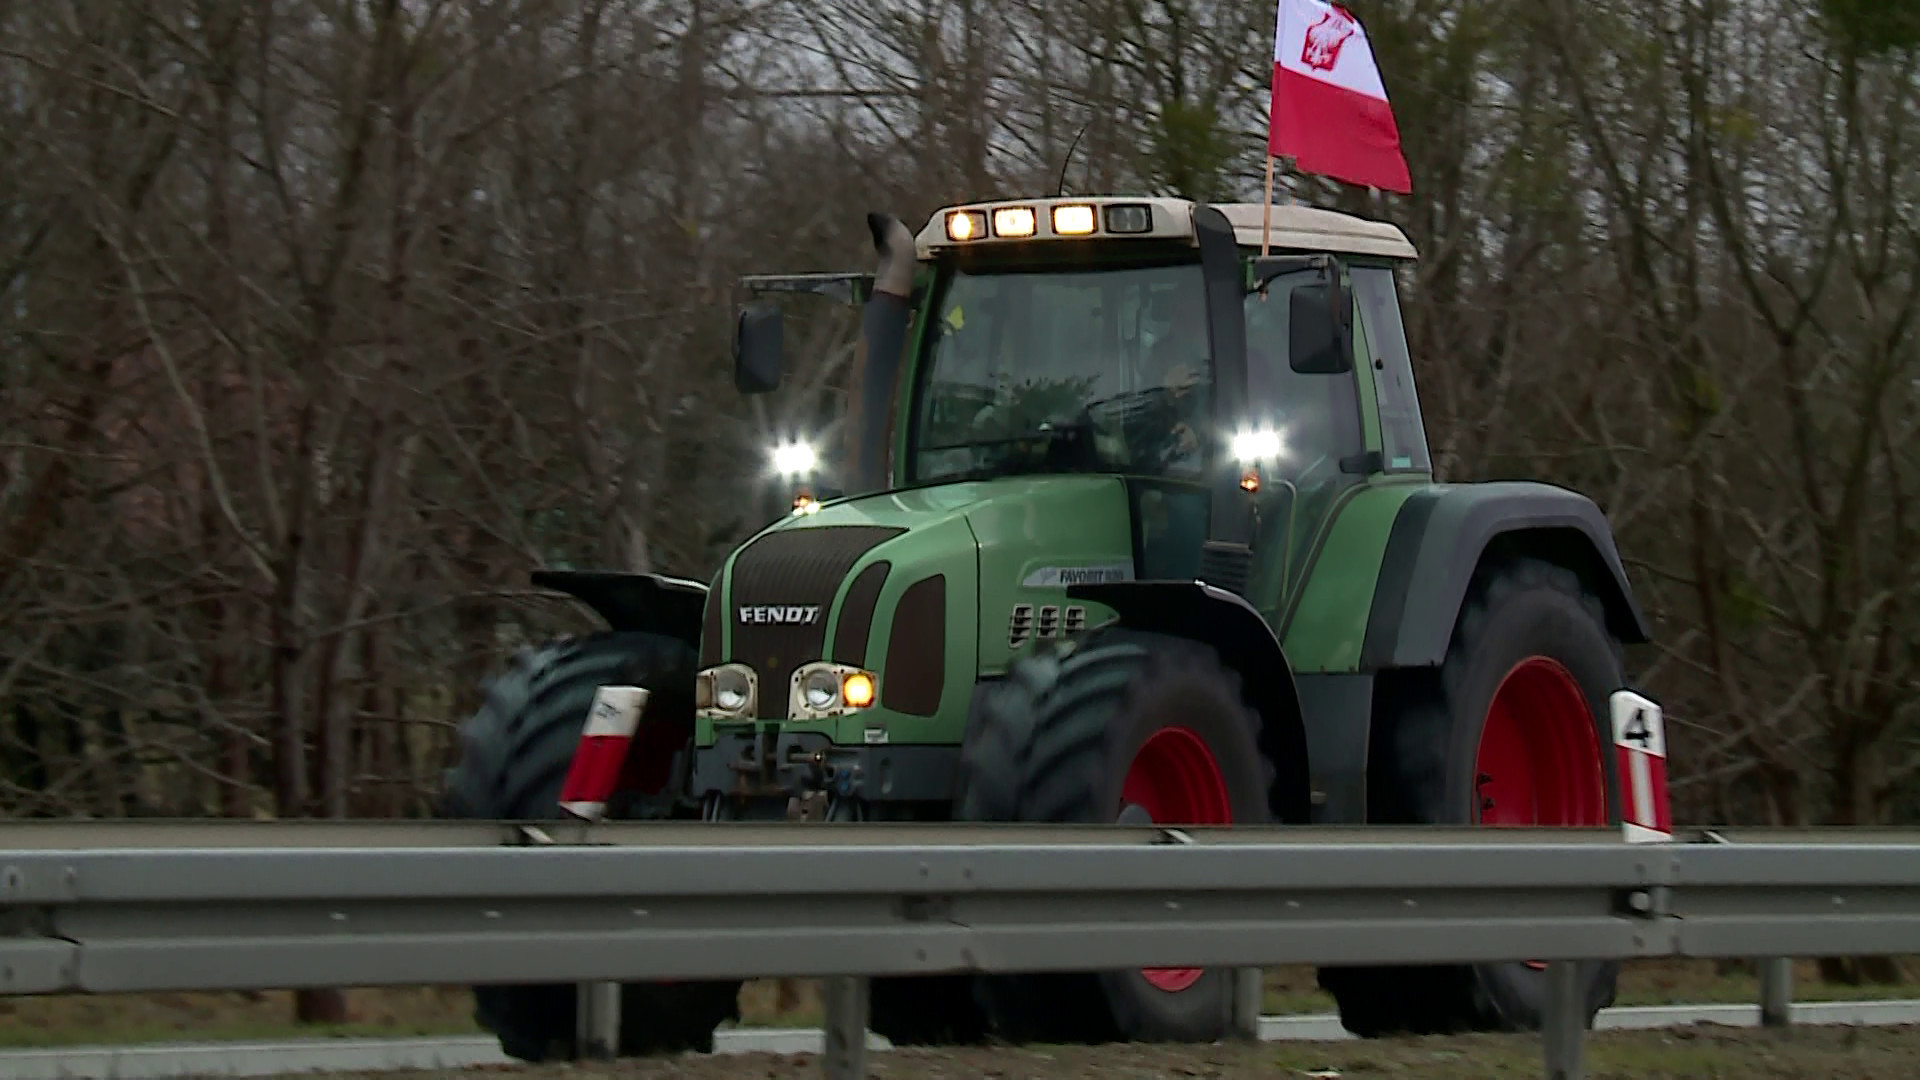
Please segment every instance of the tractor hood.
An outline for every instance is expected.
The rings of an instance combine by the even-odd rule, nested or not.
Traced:
[[[879,672],[879,715],[940,718],[939,727],[962,723],[977,676],[1004,668],[1012,645],[1010,626],[1023,618],[1014,609],[1026,604],[1025,624],[1033,625],[1042,606],[1059,622],[1067,583],[1132,577],[1131,531],[1125,485],[1113,476],[1038,476],[952,483],[856,497],[783,519],[748,541],[728,559],[708,599],[701,664],[742,663],[753,667],[760,686],[758,720],[785,720],[792,674],[801,665],[824,659]]]
[[[1106,490],[1118,482],[1108,477],[1036,476],[967,481],[904,489],[842,500],[822,506],[816,513],[792,516],[770,527],[769,531],[836,525],[880,525],[916,529],[1012,505],[1031,505],[1035,500],[1093,488]]]

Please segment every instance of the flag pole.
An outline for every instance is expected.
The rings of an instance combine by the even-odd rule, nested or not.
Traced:
[[[1269,255],[1270,247],[1271,211],[1273,202],[1274,180],[1274,156],[1270,153],[1266,156],[1265,175],[1265,198],[1263,208],[1263,225],[1261,254],[1263,258]]]

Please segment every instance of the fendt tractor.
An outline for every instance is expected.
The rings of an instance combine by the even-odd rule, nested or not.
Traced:
[[[1415,391],[1395,276],[1417,253],[1394,225],[1304,206],[1106,197],[1010,199],[941,209],[916,236],[891,215],[868,215],[879,266],[873,273],[749,277],[734,332],[734,378],[741,393],[773,393],[783,380],[781,291],[834,295],[863,308],[839,455],[800,443],[778,453],[797,480],[792,506],[731,553],[709,585],[670,576],[545,570],[534,579],[593,608],[609,628],[520,652],[465,727],[441,813],[465,818],[550,819],[597,687],[634,684],[651,692],[606,817],[635,819],[1149,823],[1194,826],[1280,823],[1618,826],[1622,810],[1609,709],[1626,687],[1622,646],[1649,640],[1605,516],[1586,496],[1540,483],[1436,484]],[[1153,970],[1019,976],[948,975],[874,980],[870,1026],[896,1044],[967,1042],[1210,1041],[1230,1033],[1231,970]],[[1542,964],[1322,969],[1347,1029],[1361,1035],[1538,1027],[1546,994]],[[620,1053],[710,1049],[715,1026],[738,1016],[739,981],[624,985]],[[478,987],[476,1014],[514,1057],[537,1060],[573,1054],[576,992],[569,985]],[[1616,968],[1585,972],[1588,1017],[1613,1000]]]

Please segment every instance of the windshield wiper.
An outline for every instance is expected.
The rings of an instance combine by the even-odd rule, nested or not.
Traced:
[[[1043,431],[1028,435],[990,439],[970,440],[953,443],[936,445],[923,445],[915,448],[917,452],[938,452],[971,449],[983,449],[1049,439],[1053,436],[1050,432]]]
[[[1082,421],[1057,420],[1047,422],[1030,433],[990,439],[965,440],[949,444],[925,445],[915,448],[919,453],[992,448],[1044,442],[1044,452],[1034,455],[1009,455],[1007,459],[967,471],[963,476],[1021,475],[1051,472],[1077,472],[1098,471],[1101,464],[1092,446],[1093,430],[1091,425]]]

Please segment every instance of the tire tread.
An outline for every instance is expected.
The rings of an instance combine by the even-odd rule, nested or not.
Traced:
[[[1171,677],[1206,682],[1238,703],[1243,742],[1258,763],[1259,811],[1264,817],[1277,770],[1260,750],[1260,715],[1245,701],[1241,678],[1221,663],[1213,650],[1181,639],[1117,628],[1088,631],[1065,642],[1047,642],[1013,666],[1003,684],[984,696],[962,750],[956,816],[959,820],[1088,823],[1110,820],[1101,807],[1114,720]],[[1128,995],[1112,992],[1109,980],[1132,973],[1051,974],[983,977],[974,982],[977,999],[996,1033],[1012,1042],[1096,1043],[1128,1038],[1218,1038],[1227,1018],[1205,1033],[1172,1030],[1165,1019],[1137,1012]]]
[[[659,707],[679,708],[683,680],[690,687],[697,659],[692,650],[676,639],[647,634],[610,632],[555,641],[517,651],[503,670],[485,683],[480,709],[460,728],[458,760],[447,772],[436,810],[442,817],[546,821],[561,816],[556,800],[598,686],[612,682],[647,685]],[[621,1054],[630,1055],[687,1050],[711,1052],[714,1027],[727,1020],[737,1020],[739,981],[674,983],[622,983]],[[531,1063],[575,1056],[576,991],[572,985],[531,984],[474,987],[475,1021],[498,1037],[504,1054]]]
[[[1573,603],[1601,632],[1616,670],[1624,665],[1624,650],[1607,628],[1604,606],[1571,569],[1539,558],[1523,556],[1487,562],[1477,569],[1437,675],[1411,674],[1397,713],[1382,719],[1393,726],[1384,746],[1386,760],[1375,774],[1376,785],[1386,776],[1392,789],[1375,793],[1373,805],[1385,808],[1391,821],[1410,824],[1445,824],[1449,746],[1456,720],[1469,712],[1466,682],[1471,662],[1495,628],[1503,609],[1528,594],[1547,591]],[[1359,1036],[1529,1030],[1538,1027],[1537,1017],[1506,1017],[1487,991],[1481,975],[1471,966],[1395,967],[1368,969],[1322,969],[1320,984],[1337,998],[1344,1026]],[[1593,1013],[1613,1002],[1617,964],[1598,968],[1589,1004]]]

